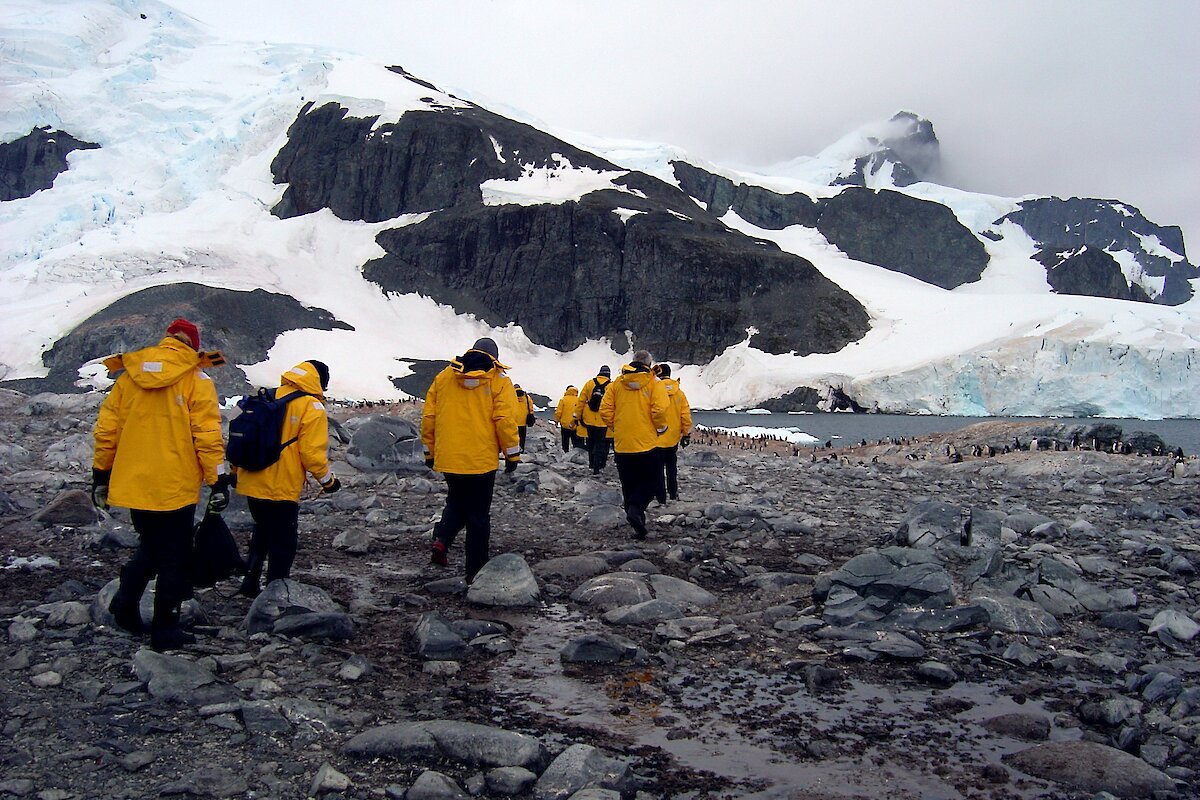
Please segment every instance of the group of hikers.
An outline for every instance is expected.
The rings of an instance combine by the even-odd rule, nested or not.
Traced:
[[[216,387],[204,369],[225,363],[219,352],[203,352],[198,326],[181,317],[169,324],[165,336],[157,345],[105,358],[104,365],[118,377],[101,406],[94,427],[92,500],[98,507],[126,507],[138,538],[138,548],[121,570],[118,587],[108,607],[118,626],[136,635],[147,632],[138,606],[149,581],[157,577],[150,628],[151,647],[162,652],[196,641],[180,624],[180,606],[192,594],[191,573],[193,522],[203,485],[210,487],[207,509],[218,513],[228,505],[231,487],[245,497],[254,522],[246,573],[238,592],[251,598],[258,595],[265,565],[267,582],[288,576],[297,550],[299,501],[307,476],[313,477],[327,494],[338,491],[341,485],[328,463],[328,421],[322,400],[330,378],[327,365],[314,359],[301,362],[284,373],[273,397],[285,400],[274,462],[259,470],[248,470],[228,465]]]
[[[469,585],[488,559],[491,503],[500,454],[504,459],[506,472],[515,471],[525,448],[526,428],[535,423],[533,399],[508,377],[493,339],[482,337],[434,378],[423,405],[421,431],[426,466],[446,476],[447,492],[446,506],[432,533],[430,561],[446,567],[449,550],[458,534],[465,529],[464,572]],[[606,467],[610,441],[622,489],[625,515],[637,539],[647,537],[646,511],[651,500],[678,499],[677,449],[688,444],[692,422],[687,399],[666,364],[654,365],[649,352],[639,349],[614,380],[607,364],[578,391],[570,385],[556,408],[555,419],[560,426],[564,453],[580,441],[586,442],[592,474],[598,474]]]
[[[309,476],[328,494],[342,487],[329,466],[325,395],[330,377],[328,366],[317,359],[304,360],[282,374],[279,387],[259,393],[260,405],[241,403],[242,413],[230,423],[229,445],[224,442],[217,390],[205,370],[225,363],[219,352],[202,350],[198,326],[178,317],[156,345],[106,358],[103,363],[117,378],[101,406],[95,422],[91,496],[97,507],[126,507],[138,538],[137,549],[120,571],[119,585],[108,606],[117,626],[135,635],[149,633],[151,647],[161,653],[196,641],[180,622],[181,604],[192,594],[191,567],[195,513],[205,486],[210,490],[205,513],[220,513],[228,506],[231,488],[245,497],[254,523],[245,574],[237,593],[254,599],[260,592],[265,568],[266,583],[288,578],[297,550],[300,497]],[[493,339],[481,338],[433,379],[422,410],[421,436],[426,466],[444,475],[447,488],[445,507],[431,534],[430,561],[444,567],[456,536],[465,529],[464,570],[468,585],[488,560],[491,501],[501,458],[506,474],[516,471],[525,447],[527,428],[535,423],[533,399],[509,378]],[[667,364],[654,365],[648,351],[638,350],[614,380],[607,365],[578,392],[569,386],[554,415],[562,430],[564,452],[585,441],[594,475],[604,470],[611,441],[627,518],[636,539],[647,537],[646,512],[651,500],[678,499],[677,448],[689,445],[692,422],[687,399]],[[267,458],[247,458],[255,424],[265,430]],[[140,612],[141,596],[153,578],[157,580],[148,632]]]

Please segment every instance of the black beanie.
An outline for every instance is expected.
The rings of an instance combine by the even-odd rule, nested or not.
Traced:
[[[318,360],[313,359],[309,359],[308,363],[312,365],[319,377],[321,387],[323,391],[328,388],[329,378],[329,370],[326,364]]]
[[[599,375],[610,376],[611,372],[609,365],[603,365],[599,370]]]
[[[663,363],[658,364],[654,367],[660,377],[671,377],[671,369],[669,364]]]
[[[477,340],[474,344],[471,349],[480,351],[488,354],[494,359],[498,359],[498,347],[492,338],[484,337]]]

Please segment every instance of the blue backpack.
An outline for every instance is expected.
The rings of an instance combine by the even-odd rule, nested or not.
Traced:
[[[283,442],[282,434],[288,403],[299,396],[312,396],[302,391],[292,392],[276,399],[272,390],[263,388],[255,395],[245,397],[237,403],[240,413],[230,421],[226,458],[233,466],[250,471],[258,471],[266,468],[277,462],[283,449],[297,441],[297,436]]]

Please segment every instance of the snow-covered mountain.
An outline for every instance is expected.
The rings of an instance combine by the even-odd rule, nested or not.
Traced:
[[[219,41],[191,19],[154,0],[11,0],[0,28],[0,87],[0,381],[17,387],[58,389],[103,384],[95,357],[147,343],[175,313],[188,313],[237,366],[218,381],[225,391],[269,383],[298,359],[317,357],[332,365],[331,395],[384,400],[420,390],[421,376],[483,334],[495,336],[516,381],[552,399],[639,344],[674,362],[695,407],[747,407],[785,396],[846,396],[865,408],[954,414],[1200,416],[1200,383],[1195,379],[1200,323],[1196,268],[1187,261],[1180,229],[1156,225],[1120,200],[987,197],[937,185],[938,144],[931,123],[910,112],[848,135],[821,153],[756,175],[704,163],[671,146],[600,140],[548,130],[480,108],[399,69],[336,51]]]

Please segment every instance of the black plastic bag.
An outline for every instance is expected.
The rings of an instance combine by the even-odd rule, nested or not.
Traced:
[[[218,512],[207,511],[195,530],[192,563],[192,582],[194,587],[209,587],[235,574],[244,575],[246,571],[246,564],[241,554],[240,549],[223,518]]]

